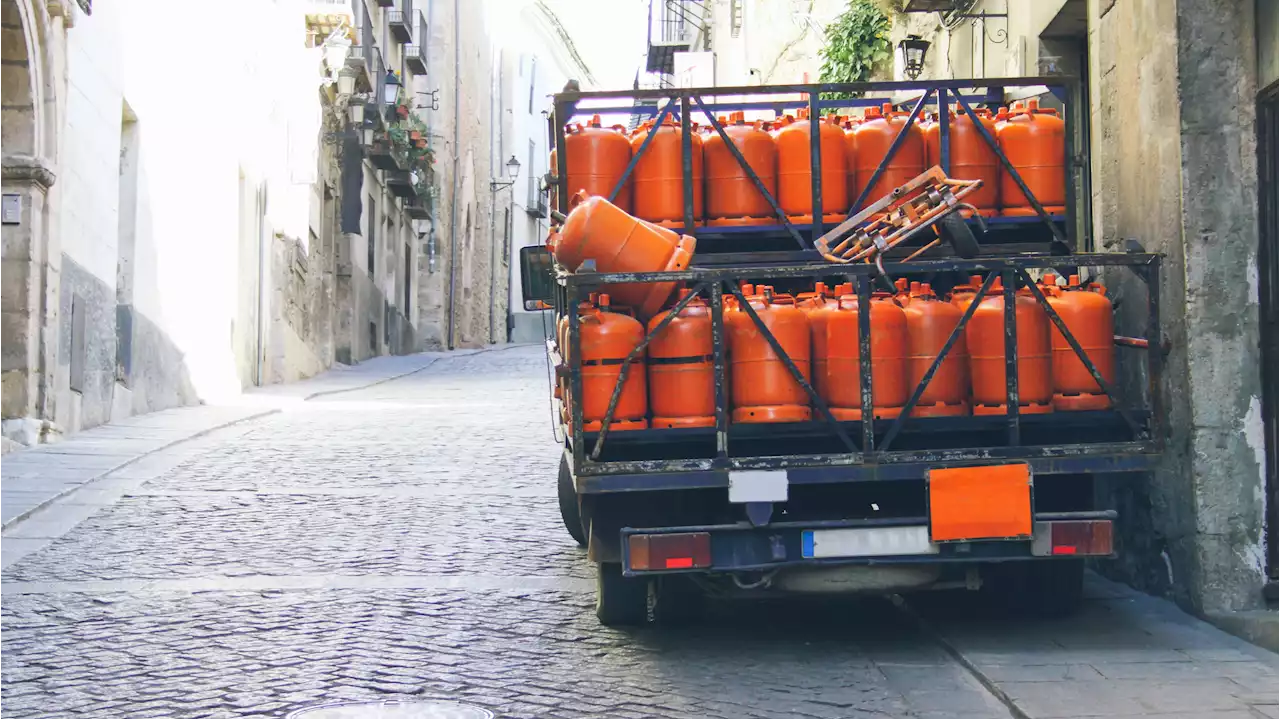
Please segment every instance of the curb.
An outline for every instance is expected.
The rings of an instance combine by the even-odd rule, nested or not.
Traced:
[[[86,480],[80,484],[69,488],[43,501],[0,526],[0,530],[7,530],[12,528],[53,503],[71,495],[103,478],[108,476],[147,457],[185,442],[193,440],[225,428],[280,412],[279,408],[265,410],[200,430],[192,434],[172,441],[137,455]]]
[[[922,633],[940,647],[984,688],[989,694],[1003,705],[1014,719],[1035,719],[1028,714],[994,681],[964,655],[962,651],[940,633],[923,617],[911,607],[901,595],[895,594],[890,597],[892,604],[913,622]]]
[[[282,408],[270,408],[212,426],[144,452],[99,473],[79,484],[50,497],[28,510],[0,525],[0,531],[9,530],[59,500],[66,498],[108,476],[147,457],[220,430],[282,412]],[[393,375],[376,379],[356,386],[318,391],[303,396],[296,401],[304,402],[322,397],[366,389],[422,372],[433,366],[441,360],[515,348],[523,345],[506,345],[499,347],[488,347],[471,350],[456,351],[451,355],[434,357],[420,367]]]

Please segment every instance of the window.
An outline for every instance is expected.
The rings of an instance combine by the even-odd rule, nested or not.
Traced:
[[[536,151],[537,151],[535,140],[529,140],[528,163],[528,198],[527,207],[534,208],[541,204],[539,184],[539,175]]]
[[[404,271],[405,275],[404,290],[404,313],[406,317],[411,317],[412,261],[412,251],[410,243],[404,244]]]
[[[376,231],[378,226],[375,200],[372,194],[368,195],[367,235],[367,271],[370,278],[374,278],[376,255]]]
[[[534,111],[534,97],[536,82],[536,57],[531,57],[529,79],[529,91],[528,114],[532,115]]]

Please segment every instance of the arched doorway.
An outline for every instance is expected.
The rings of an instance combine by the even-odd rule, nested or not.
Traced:
[[[54,97],[47,42],[50,23],[44,3],[31,0],[0,0],[0,42],[6,55],[0,69],[0,148],[0,184],[3,194],[3,221],[0,228],[3,238],[3,281],[0,286],[3,296],[3,375],[2,410],[4,436],[23,444],[33,444],[49,438],[51,416],[49,374],[56,365],[57,272],[61,254],[51,241],[49,191],[55,180]]]

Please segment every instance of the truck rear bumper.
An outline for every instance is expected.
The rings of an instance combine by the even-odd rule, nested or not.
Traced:
[[[622,569],[625,576],[685,573],[700,574],[766,572],[789,568],[852,565],[912,565],[986,563],[1069,557],[1113,556],[1112,525],[1118,516],[1114,511],[1035,513],[1032,538],[1019,540],[998,539],[951,542],[931,542],[928,517],[804,522],[781,522],[757,527],[745,522],[739,524],[664,528],[625,528],[621,530]]]
[[[862,463],[856,455],[767,457],[732,459],[727,467],[710,467],[710,460],[684,460],[589,463],[573,471],[577,494],[587,494],[729,488],[731,472],[749,470],[785,470],[790,485],[839,484],[849,482],[904,481],[922,480],[931,469],[948,466],[1008,462],[1026,462],[1034,475],[1120,473],[1149,471],[1161,455],[1152,446],[1142,443],[1126,443],[1113,446],[1085,446],[1078,452],[1055,453],[1046,448],[1015,448],[1006,450],[905,452],[893,462]],[[570,466],[574,468],[572,453],[565,450]]]

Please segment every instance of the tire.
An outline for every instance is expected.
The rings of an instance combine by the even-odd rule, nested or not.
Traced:
[[[559,507],[563,524],[572,538],[581,546],[586,546],[586,536],[582,520],[578,498],[567,459],[562,457],[560,466],[557,486]]]
[[[1027,615],[1048,618],[1058,618],[1070,616],[1078,610],[1083,599],[1084,563],[1081,559],[1060,559],[1027,562],[1024,604],[1024,611]]]
[[[650,585],[648,609],[655,623],[664,626],[681,626],[697,622],[702,617],[705,601],[705,595],[702,590],[690,577],[682,575],[663,575],[656,578]]]
[[[1082,602],[1084,566],[1083,559],[1053,559],[1003,563],[988,566],[984,572],[984,590],[988,607],[1019,617],[1044,618],[1061,618],[1069,616],[1077,610]]]
[[[621,570],[621,565],[616,563],[597,563],[596,603],[596,615],[601,624],[611,627],[642,626],[647,622],[648,616],[649,582],[643,579],[623,577]]]
[[[980,252],[980,247],[970,227],[959,212],[952,212],[942,218],[938,223],[939,235],[950,244],[954,252],[960,257],[966,259],[977,257]]]

